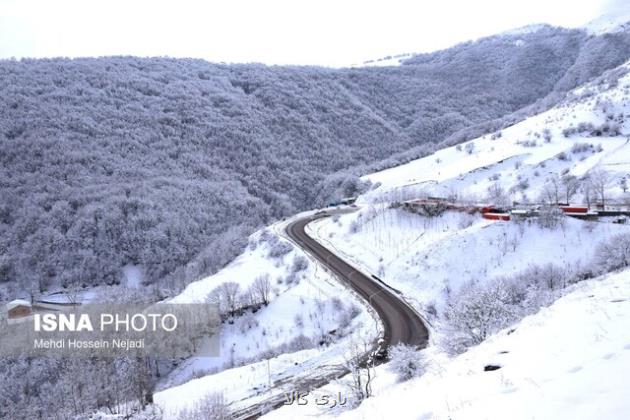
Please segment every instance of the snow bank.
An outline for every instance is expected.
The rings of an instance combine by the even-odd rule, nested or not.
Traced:
[[[630,270],[575,285],[573,291],[538,313],[524,319],[515,326],[496,335],[452,360],[434,361],[427,374],[420,378],[400,385],[387,387],[381,386],[376,397],[368,399],[357,409],[337,416],[309,407],[288,406],[268,415],[265,419],[302,418],[306,415],[320,413],[320,418],[351,419],[390,419],[394,409],[397,419],[554,419],[562,418],[579,419],[626,419],[630,410],[630,401],[627,397],[627,373],[630,368],[630,335],[628,331],[630,316]],[[498,370],[484,372],[484,367],[490,364],[500,366]],[[381,370],[380,377],[388,375]]]

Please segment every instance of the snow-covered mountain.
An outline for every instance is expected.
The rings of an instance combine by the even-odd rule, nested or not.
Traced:
[[[596,174],[603,179],[607,205],[627,206],[630,196],[624,180],[630,176],[630,62],[571,92],[558,106],[505,129],[394,168],[365,176],[377,187],[358,198],[359,211],[331,219],[324,219],[310,225],[310,234],[363,271],[378,276],[424,315],[432,327],[430,347],[422,352],[427,372],[419,378],[400,385],[387,365],[376,369],[375,396],[364,401],[357,409],[331,411],[313,406],[286,406],[265,416],[269,419],[315,417],[353,419],[389,419],[394,406],[399,418],[445,419],[456,418],[600,418],[623,419],[630,408],[624,393],[624,373],[630,365],[630,340],[625,331],[630,315],[630,269],[597,277],[597,265],[611,253],[623,253],[630,234],[630,226],[604,218],[595,221],[570,219],[550,228],[533,220],[498,222],[460,211],[447,211],[437,216],[425,216],[406,210],[397,203],[411,199],[436,195],[467,203],[493,203],[497,189],[504,192],[505,203],[546,201],[549,184],[567,177],[584,183]],[[555,284],[540,296],[541,286],[506,324],[487,339],[455,358],[446,355],[453,322],[449,318],[466,293],[482,294],[496,286],[506,292],[525,282],[543,280]],[[348,392],[341,381],[313,392],[312,397]],[[571,203],[584,203],[589,188],[578,188],[570,196]]]
[[[440,150],[431,155],[403,165],[365,176],[364,178],[379,186],[358,200],[364,202],[391,199],[395,196],[414,198],[424,193],[443,196],[463,196],[474,201],[486,195],[489,187],[497,185],[504,189],[512,201],[526,202],[538,199],[550,176],[556,174],[584,177],[591,171],[601,169],[609,174],[608,193],[621,201],[624,192],[622,180],[630,175],[630,61],[592,82],[569,93],[564,101],[554,108],[500,131],[448,148]]]
[[[599,35],[606,33],[610,33],[624,31],[630,29],[630,7],[626,1],[622,0],[609,0],[602,9],[600,16],[588,23],[585,28],[590,34]]]
[[[619,391],[622,369],[628,366],[627,341],[621,334],[628,313],[625,300],[630,290],[629,272],[603,276],[587,282],[580,281],[597,275],[594,263],[603,244],[614,242],[619,235],[630,235],[630,225],[600,221],[565,219],[550,228],[531,219],[521,222],[496,222],[462,211],[448,211],[432,217],[410,212],[400,205],[406,200],[435,195],[468,204],[535,203],[547,201],[551,185],[562,195],[566,178],[577,183],[566,201],[578,203],[606,200],[609,205],[626,206],[629,197],[625,180],[630,177],[630,61],[570,93],[556,107],[514,125],[408,163],[363,177],[375,186],[357,199],[357,210],[309,224],[308,233],[363,272],[378,276],[427,319],[431,330],[431,345],[423,353],[428,365],[428,374],[404,385],[397,385],[387,365],[376,369],[375,397],[365,400],[356,411],[333,410],[344,418],[387,418],[393,403],[409,418],[481,417],[503,418],[517,406],[524,417],[552,418],[565,411],[590,419],[593,407],[606,401],[612,419],[628,408]],[[221,298],[221,284],[233,283],[243,300],[259,281],[266,281],[270,301],[254,310],[248,305],[227,318],[221,334],[221,358],[191,358],[164,379],[153,399],[164,417],[194,416],[212,396],[221,394],[232,410],[264,401],[270,380],[290,388],[306,372],[316,372],[344,361],[346,350],[356,336],[376,338],[380,327],[363,301],[337,283],[331,275],[282,236],[289,219],[252,235],[247,251],[219,273],[188,286],[174,302],[206,301]],[[511,290],[523,281],[531,281],[534,288],[521,291],[528,299],[512,307],[508,319],[490,329],[495,335],[456,358],[447,356],[443,345],[453,334],[449,312],[466,293],[482,293],[498,285]],[[269,413],[267,418],[302,418],[307,415],[329,416],[332,411],[294,405]],[[321,394],[348,391],[348,377],[315,392]],[[603,180],[604,194],[584,187],[595,174]],[[610,375],[611,380],[598,388],[591,385],[600,370]],[[419,393],[427,396],[427,402],[408,403],[404,399]],[[546,405],[527,411],[531,403],[546,396]],[[490,363],[499,366],[498,371],[486,372],[482,368]],[[578,410],[575,401],[591,401]]]

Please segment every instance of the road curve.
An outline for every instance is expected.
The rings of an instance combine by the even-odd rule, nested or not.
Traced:
[[[405,301],[384,285],[367,276],[350,265],[307,234],[305,230],[306,225],[318,219],[331,216],[326,212],[298,219],[290,223],[286,229],[286,233],[297,245],[335,273],[340,280],[344,282],[362,296],[377,313],[384,326],[384,338],[386,346],[402,343],[419,347],[425,347],[428,341],[428,331],[422,319]]]
[[[325,217],[329,217],[331,212],[325,212],[292,221],[285,229],[287,235],[300,247],[333,272],[339,279],[360,294],[376,311],[384,326],[384,342],[386,346],[402,343],[419,347],[425,347],[428,341],[428,331],[423,321],[415,311],[385,285],[361,273],[309,236],[305,231],[305,227],[311,222]],[[277,408],[283,406],[285,399],[284,393],[277,393],[262,402],[243,408],[232,413],[232,418],[236,419],[251,420],[256,419],[266,412],[271,408]],[[301,390],[318,388],[327,384],[331,381],[348,373],[347,367],[337,366],[328,373],[324,372],[318,377],[307,376],[294,379],[293,388]],[[348,212],[343,210],[336,213]]]

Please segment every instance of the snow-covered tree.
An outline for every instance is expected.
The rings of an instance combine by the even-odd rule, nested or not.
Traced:
[[[390,360],[388,366],[391,371],[395,373],[399,382],[403,382],[422,375],[426,369],[426,362],[423,357],[422,354],[413,347],[403,344],[399,344],[390,348],[388,354]]]
[[[445,315],[448,325],[448,334],[443,344],[448,352],[457,353],[464,351],[467,347],[481,343],[490,334],[510,324],[516,317],[515,308],[509,304],[510,296],[505,289],[498,284],[494,284],[483,288],[472,285],[465,288],[450,301]]]
[[[601,169],[597,169],[588,172],[588,181],[597,195],[602,205],[606,205],[605,204],[607,193],[608,184],[610,180],[610,175],[605,171]]]
[[[562,176],[561,181],[563,189],[563,194],[565,201],[565,203],[569,204],[571,200],[575,195],[578,191],[580,187],[580,183],[579,179],[575,176],[570,174],[565,174],[567,175]]]
[[[630,234],[623,233],[614,236],[607,240],[601,242],[596,249],[595,258],[595,263],[602,272],[607,272],[623,268],[630,267]]]
[[[540,207],[538,214],[537,222],[540,227],[548,229],[554,229],[558,227],[563,225],[565,221],[565,216],[561,209],[554,205],[548,205]]]
[[[218,291],[222,301],[232,317],[239,307],[239,300],[238,300],[240,289],[240,285],[235,282],[224,282],[218,287]]]

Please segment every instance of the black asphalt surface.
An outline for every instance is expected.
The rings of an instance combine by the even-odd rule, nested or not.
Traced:
[[[379,279],[368,277],[355,269],[318,242],[306,234],[305,228],[308,223],[321,218],[328,217],[333,213],[343,213],[349,210],[336,210],[305,217],[297,220],[288,225],[286,229],[287,235],[306,252],[316,258],[339,278],[363,297],[374,308],[384,325],[384,347],[401,343],[416,346],[422,348],[426,346],[428,341],[428,331],[420,316]],[[302,378],[294,378],[292,384],[293,388],[304,391],[319,388],[341,377],[349,372],[345,366],[328,366],[330,373],[324,372],[318,376],[306,375]],[[282,406],[286,398],[284,392],[273,394],[264,401],[231,413],[234,419],[252,420],[258,418],[272,407],[277,408]]]
[[[287,226],[286,231],[289,237],[305,251],[314,257],[327,267],[343,281],[363,297],[378,314],[384,326],[384,341],[387,346],[402,343],[423,348],[428,344],[428,331],[422,319],[411,307],[386,286],[380,282],[361,273],[307,234],[305,230],[306,225],[315,220],[330,216],[330,213],[326,212],[298,219]]]

